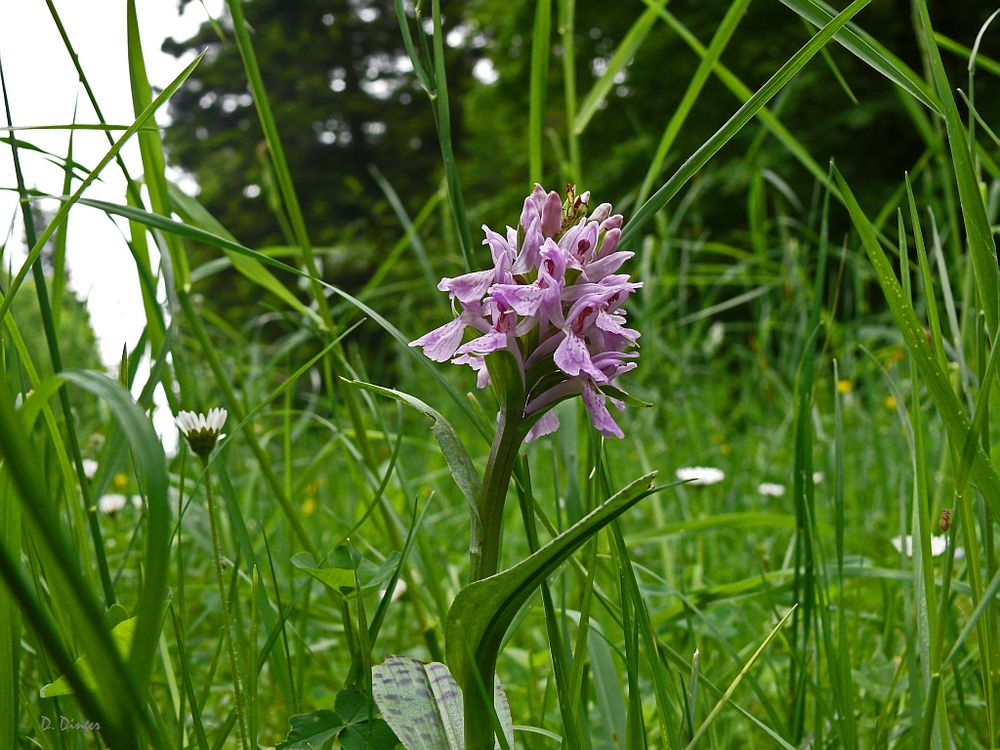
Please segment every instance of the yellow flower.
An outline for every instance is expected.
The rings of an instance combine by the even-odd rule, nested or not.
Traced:
[[[851,381],[846,379],[838,380],[836,387],[839,394],[846,394],[850,393],[853,389],[853,385]]]
[[[113,487],[117,490],[121,490],[128,486],[129,480],[128,476],[125,473],[119,472],[113,475],[112,481]]]
[[[726,456],[730,455],[732,449],[730,445],[724,443],[719,448],[721,455]]]
[[[303,515],[308,517],[314,513],[317,507],[317,503],[315,499],[311,497],[307,497],[302,503],[301,508]]]
[[[895,410],[897,407],[897,399],[892,395],[888,395],[884,400],[884,405],[887,409],[891,410]]]

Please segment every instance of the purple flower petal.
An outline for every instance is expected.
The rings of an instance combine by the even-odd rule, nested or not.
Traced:
[[[541,437],[555,432],[560,425],[558,417],[554,412],[550,411],[545,414],[534,424],[525,437],[525,442],[531,442]]]
[[[512,271],[516,274],[525,274],[538,267],[540,250],[544,241],[540,228],[540,218],[534,218],[526,230],[520,253],[514,263]]]
[[[606,232],[621,227],[623,223],[623,216],[620,214],[616,214],[609,217],[602,222],[601,223],[600,230]]]
[[[641,335],[638,331],[624,327],[626,320],[625,316],[611,314],[603,311],[598,313],[595,324],[599,328],[604,331],[618,335],[633,343]]]
[[[618,228],[612,228],[606,232],[602,241],[596,257],[603,258],[613,253],[617,247],[621,237],[621,230]]]
[[[530,285],[504,284],[496,284],[490,287],[489,292],[492,298],[501,302],[508,308],[514,310],[519,316],[533,316],[537,313],[539,305],[546,294],[546,290],[534,284]]]
[[[412,347],[422,347],[425,355],[434,361],[441,362],[449,360],[455,353],[461,343],[465,326],[465,322],[461,318],[457,318],[433,330],[408,344]]]
[[[484,224],[482,227],[486,237],[481,244],[490,246],[492,257],[496,271],[500,271],[509,270],[514,261],[515,251],[513,247],[508,243],[507,239]]]
[[[485,295],[489,287],[494,281],[494,268],[481,271],[473,272],[452,278],[444,277],[438,285],[439,290],[448,292],[453,298],[457,298],[462,304],[467,304],[480,301]]]
[[[490,382],[488,371],[483,357],[468,354],[464,354],[456,357],[451,361],[455,364],[467,364],[477,373],[477,388],[482,389],[486,387]]]
[[[599,259],[587,264],[584,268],[584,274],[589,282],[599,283],[603,278],[615,273],[625,262],[634,256],[634,253],[629,251],[623,251],[604,255]]]
[[[595,428],[607,437],[615,437],[621,439],[624,435],[621,429],[610,415],[605,402],[607,398],[591,382],[584,384],[582,395],[585,406],[590,414],[592,423]]]
[[[568,375],[576,377],[583,373],[590,376],[599,382],[606,382],[606,376],[598,369],[594,365],[583,338],[570,331],[556,349],[553,358],[557,367]]]
[[[468,342],[457,349],[459,355],[469,354],[484,355],[507,347],[508,341],[508,332],[493,331]]]
[[[612,207],[611,203],[602,203],[593,210],[587,221],[601,223],[607,219],[611,215]]]
[[[547,237],[551,237],[555,235],[560,231],[562,223],[562,203],[558,194],[554,190],[546,196],[541,208],[541,230],[543,235]]]

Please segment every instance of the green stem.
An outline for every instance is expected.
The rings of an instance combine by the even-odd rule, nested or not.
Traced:
[[[470,551],[470,584],[498,573],[503,511],[512,473],[522,440],[520,406],[512,410],[501,409],[496,432],[477,501],[477,516],[473,518]],[[480,679],[477,687],[467,686],[463,698],[466,750],[493,750],[495,743],[493,688],[496,654],[481,652],[475,655]]]
[[[210,522],[211,536],[215,561],[216,573],[225,627],[224,635],[232,676],[237,715],[240,734],[241,746],[244,750],[249,750],[248,739],[249,735],[244,707],[243,694],[235,644],[235,631],[230,611],[228,596],[226,589],[222,550],[219,532],[219,523],[211,489],[211,479],[208,473],[208,459],[206,455],[202,458],[205,468],[205,489]]]
[[[478,518],[473,518],[470,551],[470,584],[498,573],[500,540],[504,506],[511,476],[521,443],[520,428],[521,420],[519,412],[501,410],[495,435],[476,506]]]

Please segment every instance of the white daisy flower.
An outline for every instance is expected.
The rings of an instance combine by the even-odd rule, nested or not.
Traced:
[[[87,478],[91,479],[95,476],[98,469],[98,463],[92,459],[86,458],[82,460],[84,473]]]
[[[781,497],[785,494],[786,490],[785,486],[781,484],[764,482],[758,486],[758,492],[766,496],[777,497]]]
[[[824,473],[821,471],[817,471],[813,473],[812,478],[814,484],[818,484],[822,483],[825,477]]]
[[[907,534],[905,537],[899,536],[892,538],[891,542],[894,548],[899,552],[905,552],[908,557],[912,558],[913,554],[913,537]],[[947,540],[945,535],[931,535],[930,540],[931,555],[935,557],[939,556],[945,552],[947,545]],[[956,548],[955,553],[956,558],[961,559],[964,555],[964,550],[960,548]]]
[[[102,496],[98,502],[98,509],[103,513],[110,515],[114,515],[123,509],[128,501],[128,498],[122,494],[113,493]]]
[[[218,440],[225,437],[221,430],[228,416],[227,410],[220,408],[212,408],[206,414],[184,411],[179,412],[175,420],[176,424],[187,440],[193,452],[202,457],[207,457],[214,448]]]
[[[696,467],[683,467],[676,470],[676,477],[680,480],[693,485],[711,485],[722,481],[725,477],[724,472],[718,468],[710,467],[694,466]]]

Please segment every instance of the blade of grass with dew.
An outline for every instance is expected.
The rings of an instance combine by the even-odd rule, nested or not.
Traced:
[[[667,204],[692,177],[759,111],[763,108],[826,43],[855,15],[872,0],[854,0],[796,53],[706,142],[638,209],[624,227],[620,243],[625,248],[640,229]]]
[[[733,0],[718,26],[689,83],[679,103],[670,118],[658,144],[651,162],[637,194],[636,205],[642,205],[652,189],[654,181],[659,175],[664,161],[687,118],[697,101],[710,74],[715,67],[743,17],[751,0]]]

